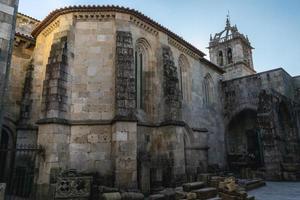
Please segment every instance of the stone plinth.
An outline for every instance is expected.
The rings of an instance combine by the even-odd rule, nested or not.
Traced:
[[[0,200],[4,200],[5,196],[6,183],[0,183]]]
[[[114,161],[115,173],[115,187],[122,188],[137,188],[137,139],[136,141],[137,133],[137,126],[136,122],[117,122],[113,125],[112,144],[112,149]]]

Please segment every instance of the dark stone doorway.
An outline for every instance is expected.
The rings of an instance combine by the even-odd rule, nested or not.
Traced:
[[[0,182],[6,182],[7,174],[9,173],[7,173],[9,169],[8,162],[7,163],[9,154],[7,150],[9,147],[9,135],[7,131],[3,129],[1,133],[0,150]]]
[[[244,110],[239,113],[233,117],[228,126],[226,138],[227,142],[227,154],[228,162],[230,170],[238,172],[244,168],[248,168],[257,169],[263,165],[263,156],[260,133],[259,129],[257,127],[257,114],[255,110]]]

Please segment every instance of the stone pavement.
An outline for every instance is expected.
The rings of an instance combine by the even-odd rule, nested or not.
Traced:
[[[267,182],[265,187],[262,187],[248,192],[249,195],[254,195],[256,199],[257,200],[300,200],[300,182]]]

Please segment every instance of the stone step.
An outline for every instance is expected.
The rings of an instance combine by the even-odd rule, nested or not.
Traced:
[[[245,192],[233,192],[223,191],[219,191],[219,195],[222,199],[223,200],[234,200],[238,199],[245,200],[247,199],[247,193]],[[252,200],[254,199],[249,199]]]
[[[103,193],[102,195],[102,199],[105,200],[121,200],[121,194],[118,192],[114,192],[110,193]]]
[[[165,200],[165,196],[162,194],[153,194],[155,195],[150,195],[148,198],[148,200]]]
[[[142,193],[128,192],[123,192],[125,193],[121,193],[121,199],[124,200],[142,200],[144,199],[144,195]]]
[[[205,183],[203,182],[189,182],[191,183],[187,183],[183,184],[183,190],[186,192],[190,192],[190,191],[203,188],[205,185]]]
[[[223,200],[219,197],[213,197],[215,198],[210,198],[206,200]]]
[[[216,197],[218,193],[217,194],[217,189],[212,187],[209,187],[200,189],[196,190],[191,191],[197,194],[197,198],[200,200],[207,200],[207,199]]]
[[[185,199],[187,195],[186,194],[185,192],[181,191],[175,191],[176,194],[175,195],[176,200],[181,199]]]
[[[188,192],[186,195],[186,199],[189,200],[193,200],[197,199],[197,194],[192,192]]]
[[[252,180],[246,183],[245,187],[246,191],[247,191],[251,190],[256,189],[258,188],[266,185],[265,181],[261,180],[257,179],[259,180]]]
[[[165,188],[165,189],[159,192],[159,194],[165,195],[164,196],[165,198],[163,199],[168,200],[172,200],[176,198],[176,194],[175,189],[171,188]]]
[[[255,196],[249,196],[248,195],[247,200],[255,200]]]

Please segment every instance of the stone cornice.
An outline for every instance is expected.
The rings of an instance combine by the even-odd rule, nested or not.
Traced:
[[[18,12],[18,14],[17,15],[27,18],[38,23],[41,21],[25,14]]]
[[[140,20],[136,17],[130,16],[130,21],[136,25],[137,26],[141,28],[155,36],[158,36],[159,33],[158,32],[155,28],[153,28],[146,23],[145,23],[141,20]]]
[[[25,45],[23,47],[27,48],[31,48],[35,46],[36,41],[34,40],[36,39],[31,36],[26,35],[18,32],[16,32],[15,35],[14,42],[14,46],[16,46],[16,47],[20,45],[21,44]]]
[[[182,45],[171,37],[168,37],[168,43],[173,46],[180,50],[181,51],[187,54],[188,55],[189,55],[195,59],[198,59],[202,57],[203,56],[199,56],[199,55],[194,53],[194,52]]]
[[[59,27],[60,23],[60,21],[58,20],[53,21],[51,24],[50,24],[46,27],[48,28],[46,28],[41,32],[45,37],[49,35],[52,31],[58,27]]]
[[[248,63],[245,61],[241,60],[236,62],[235,62],[231,64],[229,64],[225,66],[224,65],[224,69],[225,71],[230,68],[236,67],[237,65],[241,65],[245,67],[243,68],[250,72],[256,73],[256,71],[254,69],[250,68]]]
[[[36,28],[32,33],[33,36],[36,37],[49,25],[54,21],[60,16],[66,14],[76,12],[117,12],[122,13],[129,14],[135,18],[136,18],[143,21],[151,26],[156,29],[166,34],[174,40],[185,46],[196,54],[197,54],[201,57],[205,56],[205,54],[201,51],[192,45],[176,34],[172,32],[168,29],[139,12],[133,9],[123,7],[115,6],[97,6],[93,5],[95,6],[72,6],[59,9],[55,10],[48,15]]]
[[[209,43],[209,47],[206,48],[209,49],[210,49],[215,47],[219,45],[220,44],[231,44],[229,43],[235,40],[241,40],[244,44],[248,46],[252,49],[253,49],[255,48],[251,46],[250,42],[243,37],[236,37],[229,40],[223,41],[222,42],[212,41]]]

